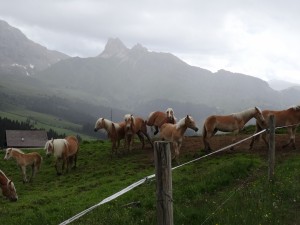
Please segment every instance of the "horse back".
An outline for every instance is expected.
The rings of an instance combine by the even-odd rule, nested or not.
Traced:
[[[77,153],[79,149],[79,143],[78,139],[74,136],[68,136],[66,137],[65,138],[66,142],[67,140],[68,153],[67,155],[69,156],[77,154]]]
[[[149,116],[147,120],[147,121],[146,125],[151,126],[156,126],[160,127],[165,123],[167,122],[167,117],[166,113],[158,111],[154,112],[152,112]]]

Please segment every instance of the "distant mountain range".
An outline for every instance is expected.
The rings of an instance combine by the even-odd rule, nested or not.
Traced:
[[[222,114],[240,111],[255,106],[265,109],[279,109],[291,106],[299,103],[300,95],[300,90],[296,88],[290,88],[279,91],[261,79],[246,75],[223,70],[213,73],[208,70],[189,65],[177,57],[169,53],[153,52],[139,44],[129,49],[117,38],[109,39],[102,53],[95,57],[87,58],[71,57],[59,52],[49,50],[42,46],[31,41],[19,30],[10,26],[4,21],[0,21],[0,97],[7,100],[0,101],[0,109],[6,107],[22,107],[41,112],[46,113],[47,102],[52,99],[50,114],[58,115],[64,119],[77,121],[79,123],[94,123],[97,117],[112,117],[118,121],[123,119],[124,112],[145,117],[152,111],[158,110],[162,111],[169,107],[173,108],[178,119],[190,113],[200,124],[205,117],[211,114]]]
[[[271,88],[273,88],[275,90],[281,91],[289,88],[293,88],[300,89],[300,85],[295,83],[289,82],[282,80],[272,80],[268,81],[268,82]]]

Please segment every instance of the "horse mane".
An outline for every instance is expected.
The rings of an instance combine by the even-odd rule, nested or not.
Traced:
[[[0,168],[0,173],[6,178],[8,182],[11,181],[1,169]]]
[[[297,110],[299,110],[300,109],[300,105],[296,105],[291,107],[290,108],[290,109]]]
[[[238,119],[242,119],[245,115],[249,115],[249,114],[253,113],[253,111],[257,109],[261,112],[259,108],[257,107],[253,107],[255,108],[250,108],[242,111],[240,112],[233,113],[232,116]]]
[[[19,149],[15,148],[11,148],[12,151],[15,151],[19,153],[24,154],[24,152]]]
[[[177,124],[176,122],[176,129],[178,129],[185,124],[185,121],[186,117],[181,118],[178,122]]]

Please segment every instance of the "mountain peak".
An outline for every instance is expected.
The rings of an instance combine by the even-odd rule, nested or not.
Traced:
[[[138,43],[139,44],[135,44],[137,45],[133,46],[131,50],[141,52],[146,52],[149,50],[147,48]]]
[[[107,43],[104,50],[100,55],[100,57],[107,58],[114,56],[121,57],[123,57],[126,53],[128,50],[128,48],[124,45],[120,39],[116,38],[110,38]]]

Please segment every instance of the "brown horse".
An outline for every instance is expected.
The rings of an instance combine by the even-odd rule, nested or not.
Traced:
[[[0,171],[0,186],[2,190],[2,194],[11,201],[17,201],[18,199],[18,195],[17,195],[15,186],[12,180],[8,179],[4,172],[1,169]]]
[[[184,134],[187,129],[188,128],[193,129],[197,133],[198,129],[194,120],[191,116],[187,115],[187,116],[183,118],[176,124],[166,123],[161,126],[160,135],[160,137],[164,140],[171,141],[173,144],[174,151],[175,153],[173,157],[173,159],[175,159],[178,165],[179,162],[178,157],[179,159],[180,149],[181,147]]]
[[[158,111],[152,112],[150,113],[146,122],[147,125],[152,127],[153,125],[155,128],[155,130],[154,135],[155,135],[159,132],[159,128],[165,123],[169,123],[174,124],[176,123],[176,119],[174,115],[174,112],[172,108],[168,108],[165,112]]]
[[[100,118],[96,121],[94,131],[96,132],[101,129],[103,129],[107,132],[108,136],[108,137],[112,143],[111,157],[114,154],[118,154],[117,149],[119,148],[120,142],[125,136],[125,122],[123,121],[119,123],[116,123],[104,118]]]
[[[202,135],[204,146],[205,153],[206,152],[210,152],[212,150],[208,141],[209,139],[215,135],[217,131],[226,132],[234,132],[234,137],[232,141],[234,142],[235,141],[235,137],[244,126],[250,119],[255,118],[258,123],[264,125],[265,125],[265,120],[260,109],[258,107],[254,107],[241,112],[235,113],[228,115],[213,115],[208,117],[205,121],[203,127]]]
[[[74,164],[72,168],[76,168],[77,164],[77,158],[79,150],[79,143],[78,139],[74,136],[68,136],[64,138],[67,140],[69,149],[69,154],[72,156],[69,156],[69,162],[68,162],[70,167],[73,163],[74,161]]]
[[[62,174],[64,170],[65,164],[67,165],[66,171],[68,172],[70,164],[74,158],[75,162],[75,166],[76,166],[77,154],[78,154],[79,146],[77,138],[73,136],[69,136],[64,139],[52,139],[47,141],[44,148],[46,151],[46,155],[48,155],[53,154],[56,159],[55,168],[58,176]],[[60,160],[62,160],[62,166],[61,173],[58,169],[58,165]]]
[[[15,148],[7,148],[6,150],[6,154],[4,158],[6,160],[13,158],[15,159],[18,165],[21,169],[23,178],[23,183],[24,183],[28,182],[26,174],[26,168],[27,166],[31,166],[32,168],[32,174],[30,179],[28,180],[31,181],[32,181],[34,177],[40,168],[42,162],[42,158],[40,154],[36,152],[31,152],[26,154],[19,149]]]
[[[137,134],[139,138],[142,143],[142,149],[144,149],[145,142],[144,141],[144,137],[145,135],[152,147],[153,149],[153,144],[147,132],[146,122],[140,117],[134,117],[134,116],[130,114],[126,114],[124,117],[125,125],[125,140],[127,144],[128,150],[129,151],[131,151],[134,138],[134,135]]]
[[[294,149],[296,149],[295,142],[295,137],[296,129],[298,126],[300,122],[300,105],[298,106],[291,107],[285,110],[275,111],[270,110],[266,110],[262,111],[262,113],[267,122],[268,120],[269,122],[269,117],[274,114],[275,122],[275,127],[288,126],[287,129],[290,139],[288,143],[282,146],[283,149],[291,144]],[[266,122],[265,126],[264,126],[257,123],[256,124],[256,129],[255,133],[256,133],[268,127]],[[250,144],[250,149],[252,149],[254,142],[260,138],[260,135],[257,136],[252,138],[252,140]],[[265,131],[262,135],[261,133],[261,135],[264,141],[267,145],[268,147],[268,142],[266,138],[267,135]]]

